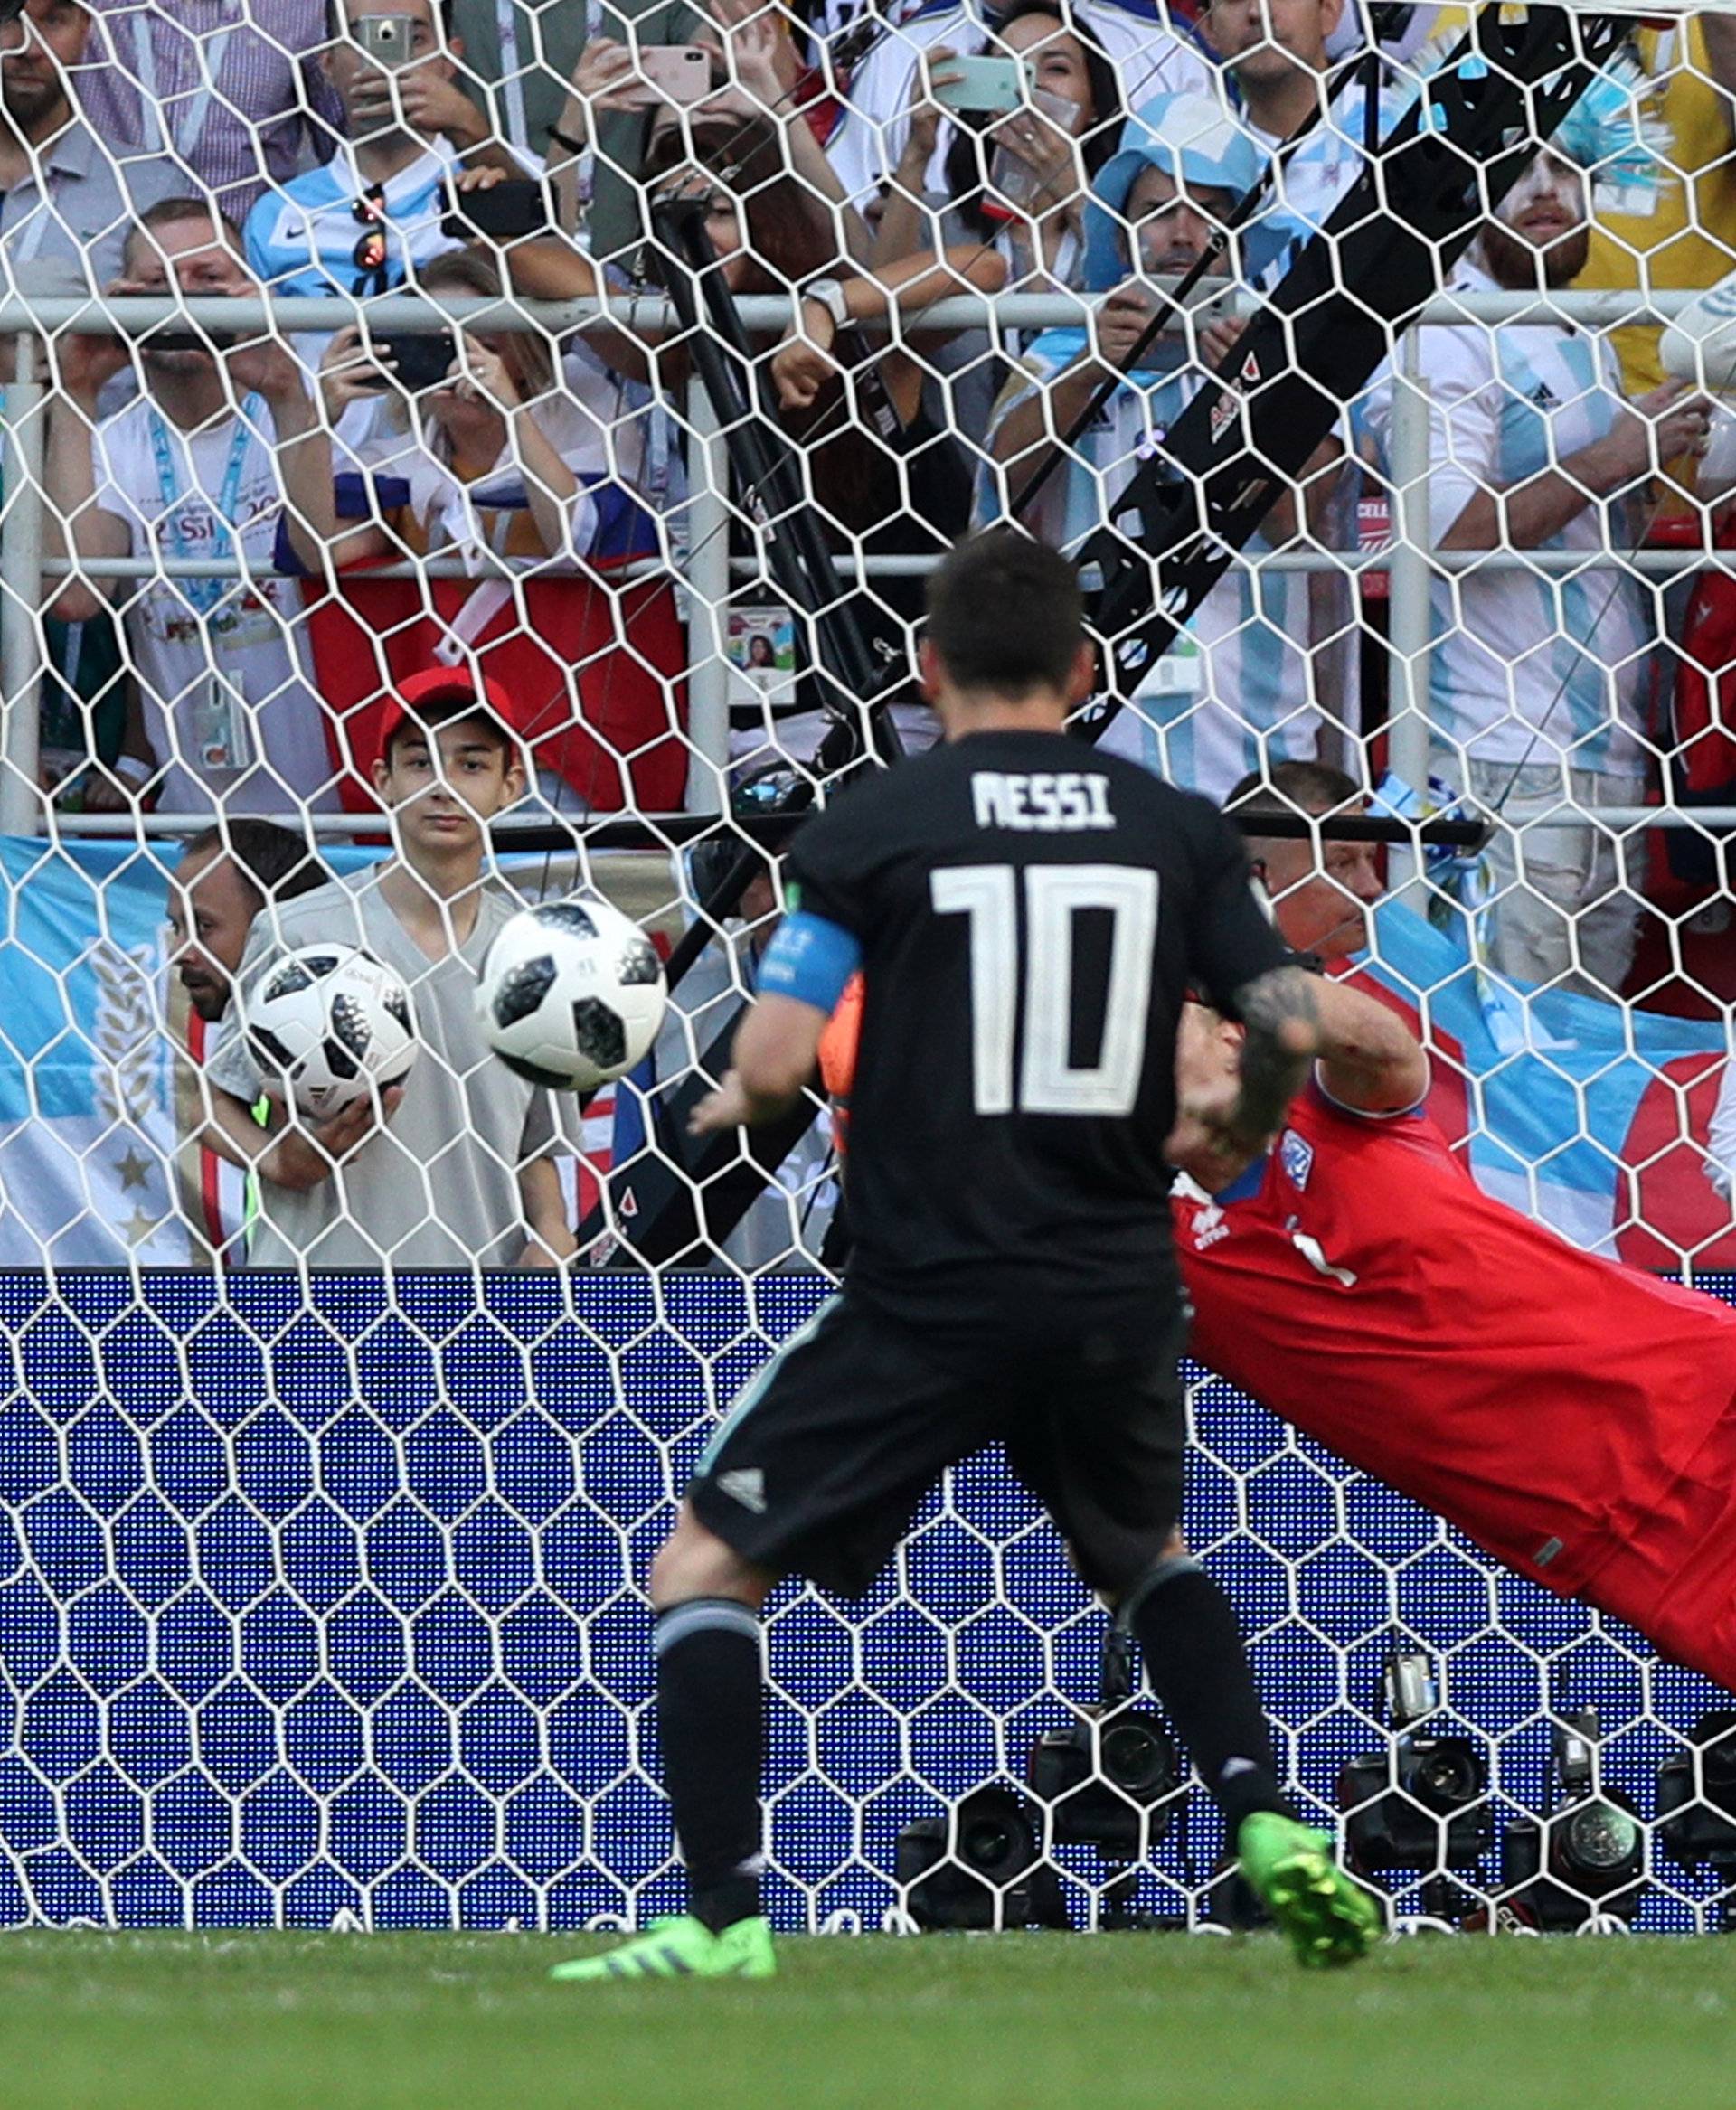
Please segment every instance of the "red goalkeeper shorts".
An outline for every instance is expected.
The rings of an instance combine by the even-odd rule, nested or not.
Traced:
[[[1580,1592],[1585,1600],[1638,1627],[1662,1653],[1708,1675],[1727,1688],[1736,1689],[1736,1404],[1733,1400],[1682,1474],[1624,1545],[1589,1578]]]

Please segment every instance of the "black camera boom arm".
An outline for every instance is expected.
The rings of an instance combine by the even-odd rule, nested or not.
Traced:
[[[1142,465],[1079,557],[1093,589],[1092,624],[1104,644],[1109,706],[1086,734],[1094,739],[1213,588],[1417,314],[1440,289],[1448,271],[1628,33],[1624,19],[1543,6],[1510,24],[1494,5],[1480,6],[1467,34],[1286,273],[1218,368],[1170,429],[1163,452]]]

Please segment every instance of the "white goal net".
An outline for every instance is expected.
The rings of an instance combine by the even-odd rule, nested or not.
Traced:
[[[831,1290],[844,1247],[835,1119],[816,1100],[756,1165],[684,1135],[775,926],[788,831],[864,755],[894,768],[938,730],[912,678],[925,575],[963,533],[1005,519],[1080,558],[1105,675],[1080,733],[1239,814],[1285,936],[1400,1009],[1434,1060],[1430,1113],[1483,1189],[1590,1251],[1736,1299],[1732,694],[1736,341],[1736,17],[1241,0],[235,0],[0,4],[0,1924],[559,1926],[641,1921],[680,1891],[652,1747],[646,1568],[705,1439],[741,1384]],[[1292,1790],[1408,1922],[1687,1931],[1724,1926],[1736,1850],[1731,1698],[1623,1626],[1504,1572],[1465,1537],[1201,1371],[1185,1529],[1242,1618]],[[866,1600],[786,1588],[769,1612],[770,1913],[788,1926],[1232,1925],[1220,1826],[1156,1717],[1118,1696],[1121,1666],[1054,1533],[994,1455],[953,1474]],[[511,908],[588,891],[624,909],[680,971],[646,1060],[582,1100],[509,1076],[473,1017],[480,961]],[[410,991],[416,1061],[382,1125],[284,1107],[240,1013],[284,950],[352,946],[378,956]]]

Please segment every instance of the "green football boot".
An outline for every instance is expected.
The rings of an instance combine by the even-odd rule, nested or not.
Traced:
[[[1363,1955],[1381,1938],[1382,1918],[1372,1898],[1346,1876],[1335,1860],[1330,1838],[1279,1813],[1258,1813],[1244,1820],[1236,1836],[1241,1872],[1305,1967],[1324,1968],[1346,1964]]]
[[[776,1962],[770,1928],[764,1917],[753,1917],[735,1923],[717,1936],[696,1918],[685,1916],[655,1921],[646,1933],[599,1955],[568,1961],[554,1966],[550,1974],[555,1981],[596,1983],[727,1977],[763,1979],[775,1975]]]

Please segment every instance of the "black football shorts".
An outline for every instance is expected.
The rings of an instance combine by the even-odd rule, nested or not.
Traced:
[[[798,1573],[840,1596],[863,1594],[904,1536],[918,1503],[945,1469],[999,1440],[1016,1475],[1039,1499],[1068,1541],[1083,1580],[1114,1599],[1158,1559],[1180,1514],[1186,1419],[1177,1365],[1184,1330],[1181,1315],[1148,1352],[1099,1362],[1079,1353],[941,1368],[922,1354],[920,1336],[844,1291],[786,1342],[745,1388],[704,1455],[688,1493],[699,1520],[744,1559],[776,1574]]]

